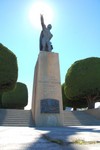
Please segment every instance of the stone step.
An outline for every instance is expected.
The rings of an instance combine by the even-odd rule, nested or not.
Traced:
[[[64,111],[64,125],[66,126],[70,126],[68,125],[73,126],[77,125],[75,126],[85,125],[91,125],[100,126],[100,120],[98,119],[97,119],[89,114],[88,114],[84,111],[69,111],[71,112]]]
[[[35,125],[34,124],[32,118],[31,110],[27,110],[13,109],[0,109],[0,126],[20,126],[29,127],[27,126],[31,127]]]
[[[35,126],[33,121],[32,118],[31,110],[27,110],[13,109],[0,109],[0,126],[14,126],[33,127]],[[64,126],[74,126],[89,125],[100,126],[100,120],[98,119],[97,119],[89,114],[88,114],[83,111],[72,111],[70,112],[64,111]]]

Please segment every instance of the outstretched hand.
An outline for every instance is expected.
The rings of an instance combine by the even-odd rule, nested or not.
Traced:
[[[40,17],[42,21],[43,19],[43,14],[40,14]]]
[[[43,28],[44,25],[44,19],[42,14],[40,14],[41,24]]]

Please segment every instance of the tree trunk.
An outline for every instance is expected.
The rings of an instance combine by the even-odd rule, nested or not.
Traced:
[[[2,108],[2,100],[0,98],[0,108]]]
[[[88,108],[89,109],[94,109],[95,107],[95,101],[94,100],[91,96],[87,98]]]
[[[73,109],[73,111],[76,111],[77,109],[78,108],[74,106]]]

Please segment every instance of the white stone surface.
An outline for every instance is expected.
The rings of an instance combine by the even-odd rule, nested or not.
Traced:
[[[100,144],[79,145],[75,144],[67,144],[70,142],[77,139],[82,139],[86,141],[100,141],[100,126],[81,126],[72,127],[74,126],[71,126],[62,128],[61,127],[57,128],[37,128],[19,127],[0,127],[0,150],[48,150],[70,150],[99,150],[100,148]],[[63,145],[58,145],[60,144],[53,143],[47,140],[43,137],[43,134],[53,139],[57,139],[61,140],[66,143]]]

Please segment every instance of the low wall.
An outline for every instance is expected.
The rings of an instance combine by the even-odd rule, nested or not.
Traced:
[[[86,110],[86,114],[87,113],[97,118],[98,119],[100,119],[100,108],[95,108],[97,109],[90,109]]]

